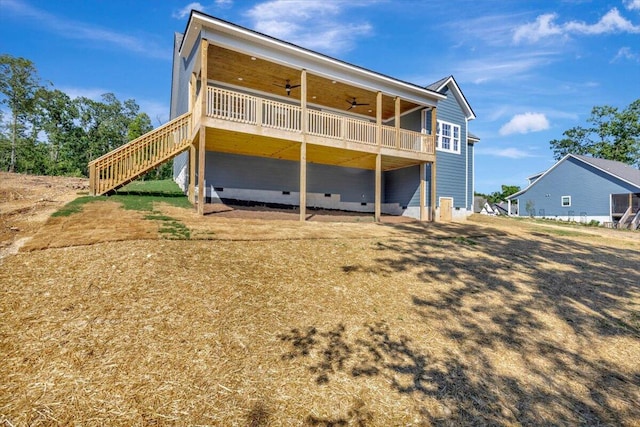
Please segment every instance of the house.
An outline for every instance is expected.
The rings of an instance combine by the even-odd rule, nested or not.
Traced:
[[[611,223],[628,226],[634,221],[634,229],[640,220],[640,170],[620,162],[572,154],[568,154],[544,173],[534,175],[529,178],[530,183],[525,189],[508,197],[508,201],[518,200],[519,216],[525,216],[560,219],[568,221]]]
[[[192,11],[184,33],[175,35],[169,123],[90,163],[91,194],[106,194],[165,161],[174,160],[174,178],[203,215],[206,203],[257,203],[296,207],[304,221],[307,208],[321,208],[372,213],[377,221],[382,214],[405,215],[424,220],[450,220],[472,214],[474,182],[474,145],[480,139],[468,132],[468,122],[476,117],[452,75],[425,87],[369,70],[242,27],[197,11]]]

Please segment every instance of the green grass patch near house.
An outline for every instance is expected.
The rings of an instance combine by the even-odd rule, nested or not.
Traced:
[[[190,230],[178,220],[164,215],[154,209],[154,203],[163,203],[182,208],[191,208],[192,206],[188,199],[176,183],[171,180],[158,180],[156,181],[134,181],[119,189],[115,194],[107,196],[86,196],[80,197],[70,202],[54,213],[51,217],[66,217],[82,211],[84,206],[89,203],[97,203],[107,201],[114,201],[120,203],[123,209],[150,213],[143,217],[148,220],[162,221],[162,226],[159,231],[164,237],[174,239],[190,239]]]
[[[185,195],[175,182],[171,180],[159,180],[157,181],[135,181],[130,183],[118,190],[115,194],[107,196],[86,196],[80,197],[67,204],[52,215],[53,217],[68,216],[81,211],[84,205],[88,203],[106,201],[115,201],[121,203],[124,209],[142,211],[153,211],[153,203],[166,203],[173,206],[187,208],[193,207]]]

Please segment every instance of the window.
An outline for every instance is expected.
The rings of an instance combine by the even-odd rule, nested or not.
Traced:
[[[562,196],[561,199],[561,203],[562,207],[570,207],[571,205],[571,196]]]
[[[436,144],[436,148],[441,151],[445,151],[460,154],[460,126],[438,120],[436,133],[437,135]]]

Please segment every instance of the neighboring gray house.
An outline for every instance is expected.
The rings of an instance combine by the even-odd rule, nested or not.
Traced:
[[[531,184],[523,190],[508,197],[509,201],[518,200],[519,216],[541,217],[571,221],[586,222],[594,220],[604,223],[630,222],[640,212],[640,170],[620,162],[579,155],[568,154],[544,173],[533,175],[529,178]]]

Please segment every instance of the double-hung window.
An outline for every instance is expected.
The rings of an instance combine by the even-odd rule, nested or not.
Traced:
[[[460,154],[460,126],[450,123],[438,120],[437,123],[437,136],[436,147],[437,150]]]

